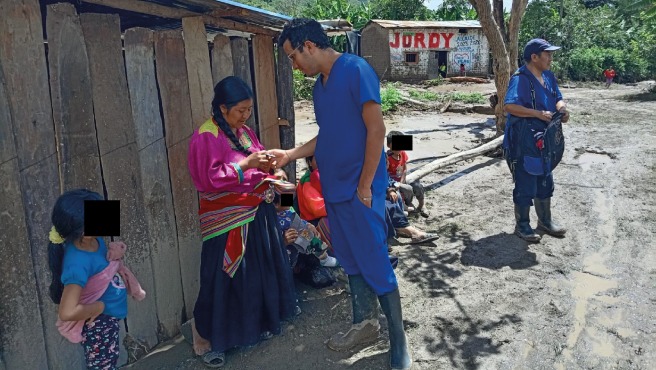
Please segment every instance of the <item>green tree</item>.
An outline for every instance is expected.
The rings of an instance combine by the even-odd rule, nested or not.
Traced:
[[[436,20],[447,21],[472,20],[478,19],[476,11],[467,0],[444,0],[434,12],[433,15]]]
[[[401,20],[429,20],[432,16],[431,12],[424,4],[424,0],[369,0],[369,6],[371,7],[372,13],[376,19]]]

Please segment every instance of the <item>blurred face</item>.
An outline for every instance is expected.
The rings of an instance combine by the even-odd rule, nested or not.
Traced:
[[[316,63],[313,59],[313,54],[317,49],[315,44],[309,41],[306,41],[297,48],[293,48],[289,40],[288,40],[283,43],[283,49],[285,53],[290,60],[294,69],[298,70],[307,76],[314,76],[320,73]],[[299,50],[301,45],[303,46],[303,51]]]
[[[551,68],[551,64],[553,59],[553,51],[543,51],[539,54],[533,54],[531,57],[531,62],[535,67],[541,71],[549,70]]]
[[[240,102],[228,110],[225,105],[221,105],[220,108],[222,112],[224,118],[231,128],[238,129],[242,127],[250,117],[252,113],[253,103],[252,99],[248,99]]]

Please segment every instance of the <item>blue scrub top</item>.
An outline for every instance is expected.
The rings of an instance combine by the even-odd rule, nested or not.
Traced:
[[[322,75],[318,78],[313,91],[314,108],[319,130],[315,154],[318,167],[321,173],[321,184],[325,201],[334,203],[351,200],[355,194],[364,162],[367,130],[362,116],[363,104],[370,101],[381,104],[379,79],[372,67],[363,59],[355,55],[344,53],[336,60],[332,67],[327,83],[324,86]],[[372,191],[375,196],[384,195],[387,187],[387,175],[385,165],[385,153],[381,150],[381,157],[372,184]]]

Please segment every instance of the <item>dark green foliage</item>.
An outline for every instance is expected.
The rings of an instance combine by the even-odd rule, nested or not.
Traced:
[[[656,74],[656,22],[650,20],[647,11],[638,12],[630,10],[635,8],[637,2],[633,0],[591,1],[569,0],[536,0],[529,3],[520,31],[520,49],[530,38],[541,37],[564,48],[554,54],[554,61],[552,68],[559,78],[589,81],[602,81],[602,71],[612,65],[616,71],[618,82],[630,82],[653,78]],[[648,4],[644,4],[644,9],[651,9]]]

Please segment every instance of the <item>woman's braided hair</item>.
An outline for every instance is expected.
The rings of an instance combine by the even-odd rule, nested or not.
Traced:
[[[234,145],[236,150],[247,156],[253,153],[246,148],[245,149],[231,129],[228,123],[224,118],[220,108],[221,105],[225,105],[228,110],[229,110],[240,102],[249,99],[253,99],[253,94],[251,89],[243,80],[238,77],[233,76],[229,76],[220,81],[214,88],[214,96],[212,102],[212,112],[213,118],[218,126]]]

